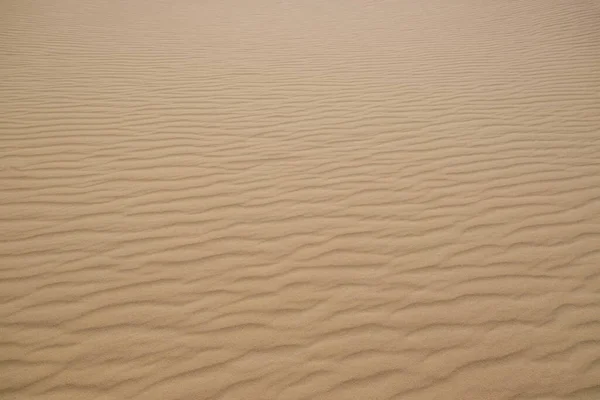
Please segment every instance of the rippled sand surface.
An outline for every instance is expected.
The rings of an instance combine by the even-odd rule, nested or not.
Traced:
[[[600,399],[600,2],[593,0],[327,0],[173,0],[2,0],[0,8],[0,399],[288,400],[525,400]]]

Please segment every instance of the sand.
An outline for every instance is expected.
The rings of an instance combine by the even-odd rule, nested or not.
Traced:
[[[592,0],[332,0],[328,1],[152,0],[3,0],[0,4],[0,390],[1,399],[130,399],[351,400],[407,399],[430,400],[600,399],[600,2]]]

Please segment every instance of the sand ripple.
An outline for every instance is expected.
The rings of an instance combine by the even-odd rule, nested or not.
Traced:
[[[306,399],[543,400],[600,399],[600,5],[592,0],[475,1],[471,0],[191,1],[4,0],[0,5],[0,391],[1,399]]]

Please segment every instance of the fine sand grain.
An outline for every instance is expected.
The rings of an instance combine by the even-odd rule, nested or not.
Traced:
[[[517,400],[600,399],[600,2],[596,0],[102,0],[1,0],[0,5],[0,399],[287,400]]]

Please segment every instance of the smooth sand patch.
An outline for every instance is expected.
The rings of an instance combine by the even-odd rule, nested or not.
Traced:
[[[423,400],[600,399],[600,6],[597,1],[567,0],[496,1],[492,0],[173,1],[5,0],[0,3],[0,391],[1,399],[238,399],[242,400],[413,399]]]

